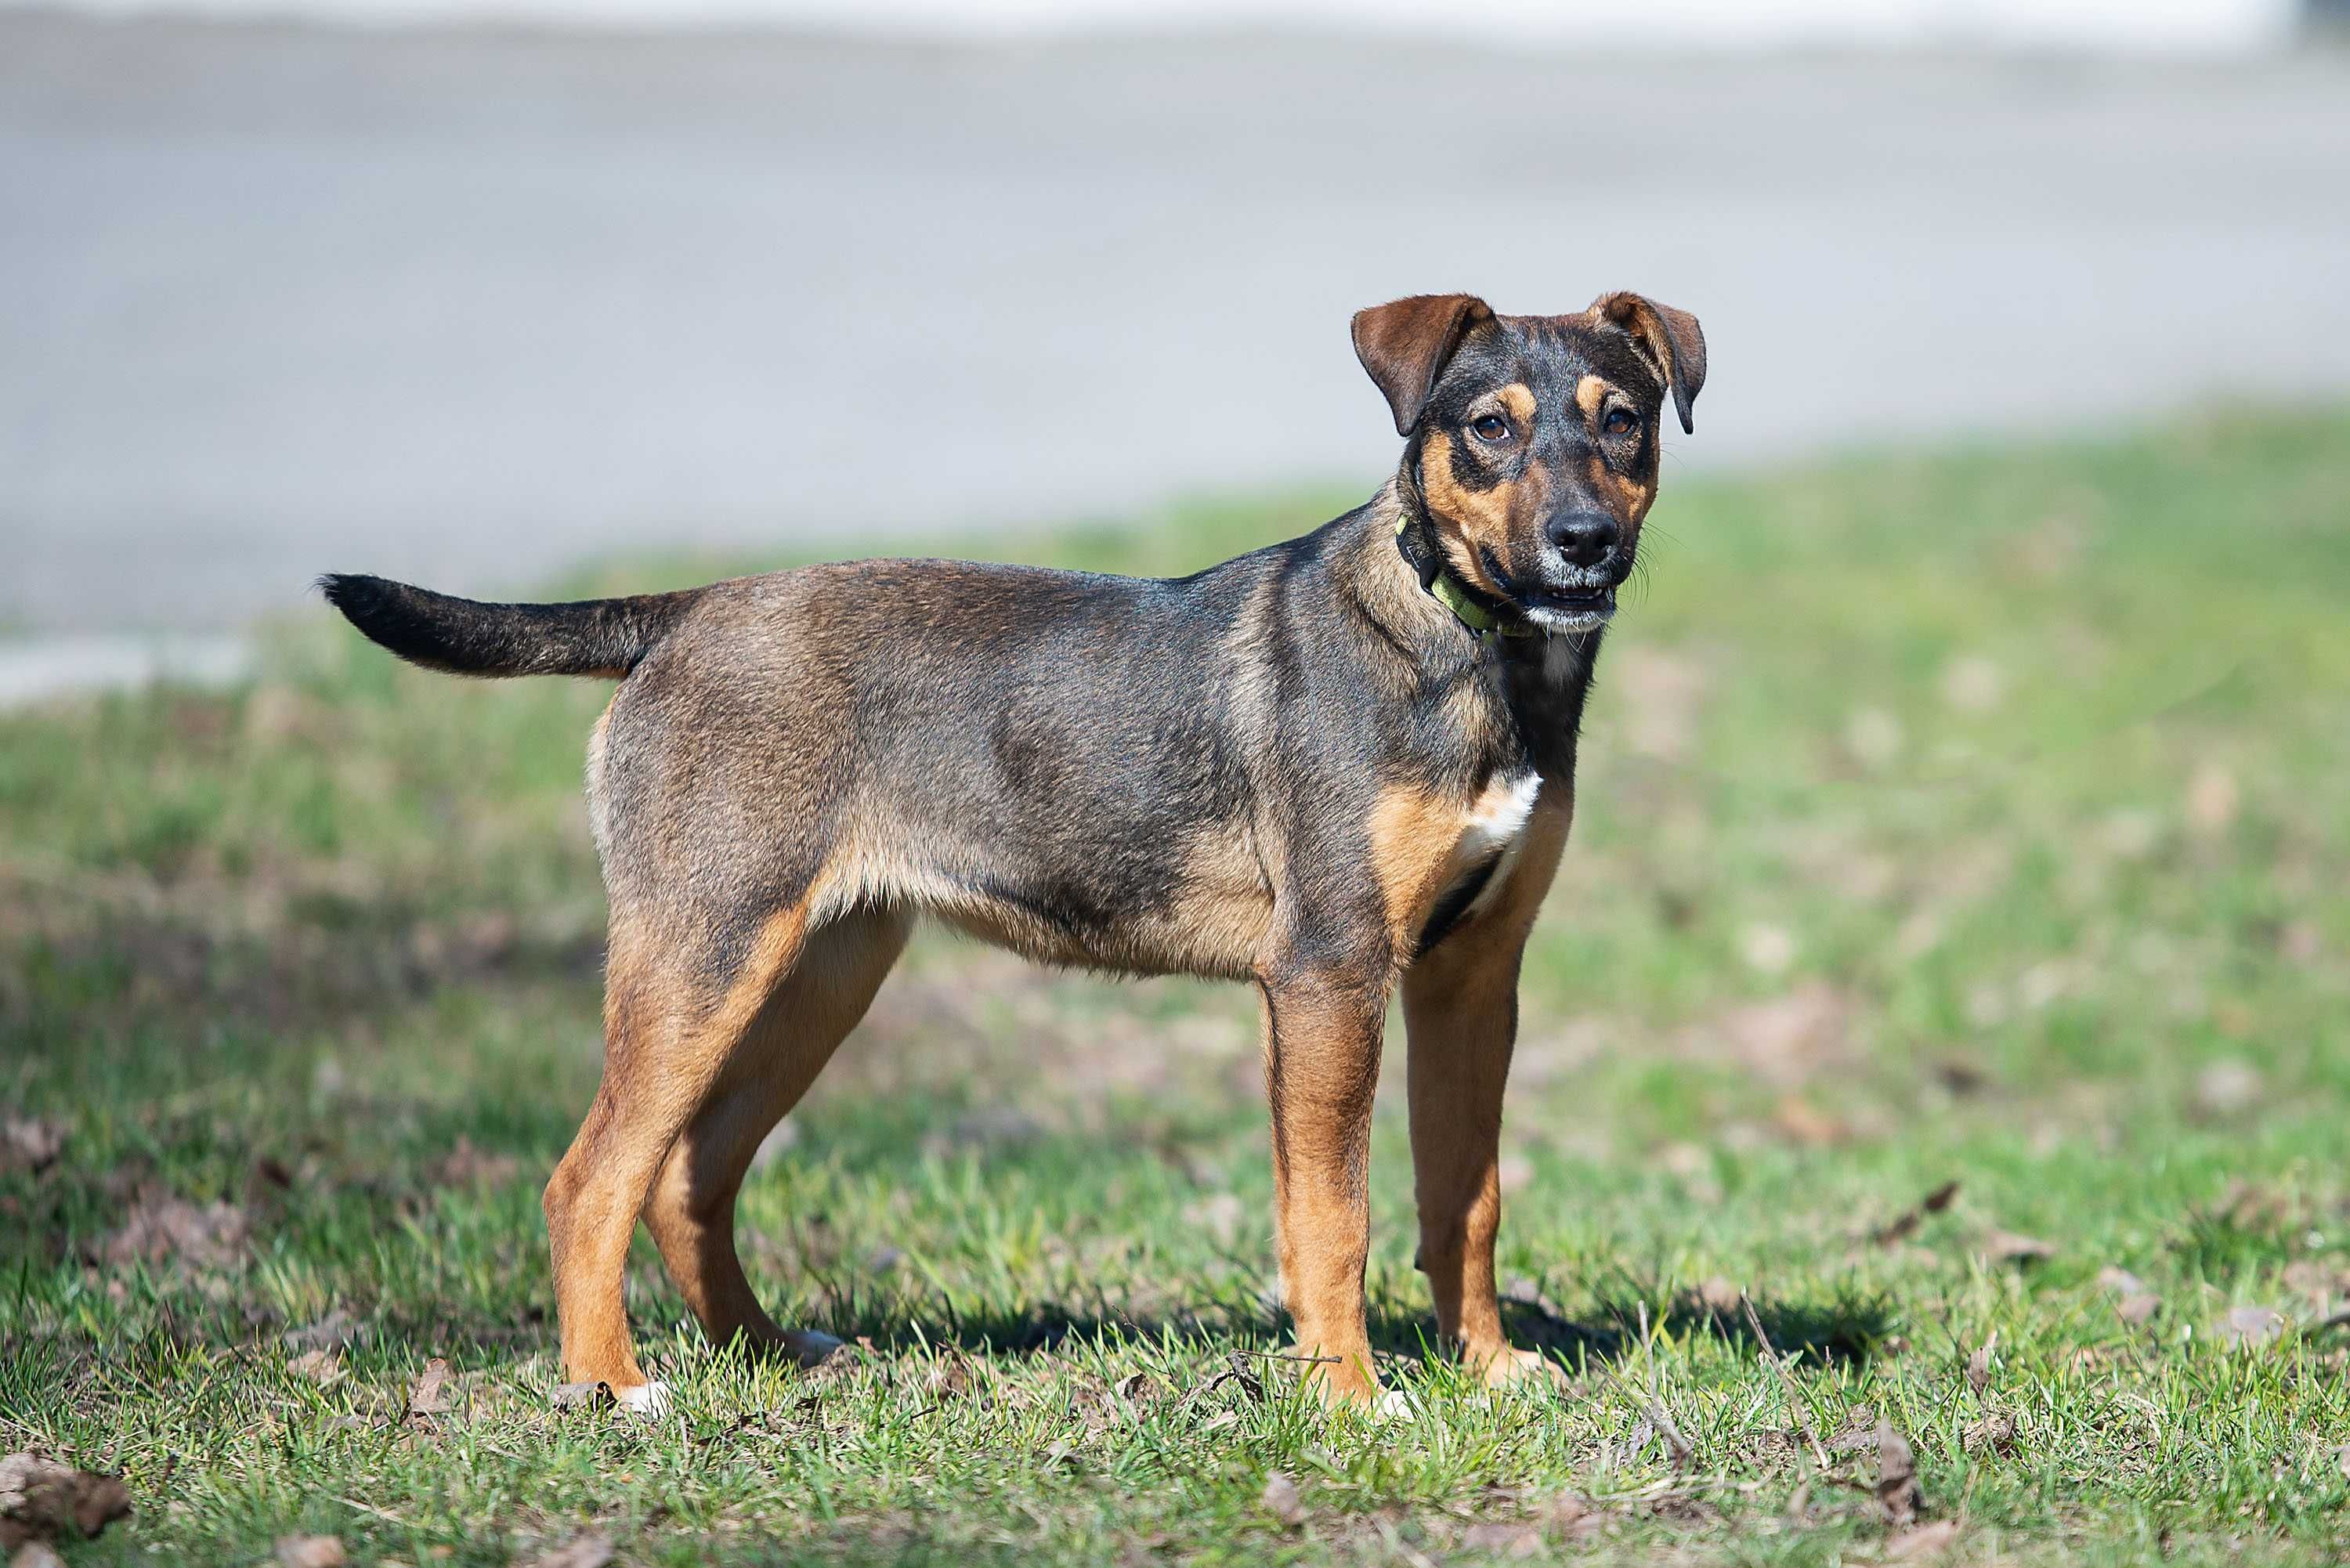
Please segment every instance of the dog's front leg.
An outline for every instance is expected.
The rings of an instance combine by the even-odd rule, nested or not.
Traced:
[[[1403,977],[1402,1000],[1409,1033],[1409,1097],[1420,1238],[1418,1264],[1430,1279],[1441,1340],[1459,1347],[1466,1364],[1497,1385],[1528,1377],[1558,1377],[1557,1370],[1534,1352],[1513,1350],[1503,1331],[1495,1286],[1494,1251],[1500,1216],[1498,1152],[1503,1091],[1516,1031],[1521,940],[1479,941],[1466,932],[1419,960]]]
[[[1284,966],[1263,978],[1268,1088],[1272,1112],[1278,1250],[1285,1303],[1295,1321],[1300,1355],[1316,1358],[1307,1374],[1326,1401],[1369,1406],[1378,1395],[1365,1319],[1364,1278],[1368,1242],[1367,1163],[1370,1116],[1381,1052],[1386,995],[1385,973],[1375,976]]]

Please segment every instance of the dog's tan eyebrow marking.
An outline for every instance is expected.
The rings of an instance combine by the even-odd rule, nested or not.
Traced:
[[[1505,413],[1516,428],[1522,431],[1532,427],[1539,406],[1532,389],[1523,383],[1513,382],[1489,390],[1475,397],[1467,407],[1471,419],[1493,412]]]
[[[1575,402],[1587,419],[1596,420],[1608,392],[1616,389],[1612,384],[1596,374],[1586,374],[1578,381],[1575,390]]]

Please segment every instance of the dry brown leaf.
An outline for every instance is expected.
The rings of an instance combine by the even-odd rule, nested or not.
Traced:
[[[350,1314],[338,1307],[316,1323],[286,1334],[285,1342],[289,1349],[298,1351],[334,1349],[349,1344],[354,1336],[356,1325]]]
[[[1843,992],[1823,981],[1809,981],[1780,996],[1731,1009],[1690,1033],[1690,1044],[1694,1050],[1718,1052],[1724,1045],[1740,1063],[1762,1080],[1790,1091],[1845,1055],[1852,1003]]]
[[[1914,1526],[1889,1540],[1885,1548],[1885,1559],[1889,1562],[1912,1562],[1932,1560],[1947,1555],[1956,1544],[1960,1528],[1955,1521],[1945,1520]]]
[[[1968,1452],[2004,1452],[2015,1442],[2016,1428],[2012,1416],[1994,1411],[1968,1425],[1961,1432],[1961,1447]]]
[[[615,1559],[616,1550],[608,1536],[590,1531],[539,1557],[532,1568],[604,1568]]]
[[[519,1170],[519,1162],[513,1155],[478,1150],[467,1137],[461,1134],[452,1150],[431,1167],[427,1175],[434,1186],[497,1186],[514,1180]]]
[[[1927,1193],[1918,1205],[1903,1211],[1873,1232],[1872,1239],[1879,1245],[1890,1247],[1906,1241],[1918,1229],[1927,1215],[1939,1213],[1947,1210],[1960,1189],[1960,1181],[1951,1179]]]
[[[1990,1383],[1991,1359],[1996,1342],[1997,1334],[1995,1330],[1991,1338],[1970,1355],[1966,1366],[1965,1376],[1970,1389],[1979,1397],[1984,1393]]]
[[[402,1418],[443,1414],[447,1409],[448,1388],[452,1375],[449,1364],[444,1358],[431,1358],[407,1392]]]
[[[2160,1311],[2161,1300],[2143,1281],[2133,1273],[2116,1266],[2108,1266],[2097,1275],[2098,1285],[2116,1297],[2116,1311],[2122,1321],[2133,1326],[2141,1326],[2149,1322]]]
[[[1259,1500],[1261,1508],[1285,1527],[1295,1527],[1303,1523],[1307,1515],[1299,1490],[1293,1480],[1284,1473],[1276,1470],[1270,1474]]]
[[[0,1550],[12,1551],[26,1542],[97,1537],[109,1523],[130,1512],[130,1493],[117,1476],[80,1470],[34,1453],[21,1452],[0,1458]]]
[[[17,1172],[39,1174],[59,1159],[66,1137],[63,1125],[45,1118],[10,1116],[0,1119],[0,1174]]]
[[[1908,1440],[1888,1424],[1880,1424],[1877,1430],[1877,1476],[1873,1490],[1889,1521],[1898,1526],[1912,1522],[1925,1501],[1917,1479],[1913,1451]]]
[[[2287,1288],[2308,1299],[2314,1307],[2322,1312],[2329,1307],[2350,1282],[2337,1267],[2316,1259],[2300,1259],[2287,1264],[2282,1277]]]
[[[556,1409],[598,1407],[613,1401],[608,1386],[598,1380],[558,1385],[550,1391],[550,1406]]]
[[[1908,1240],[1921,1225],[1924,1216],[1920,1210],[1911,1209],[1904,1210],[1871,1233],[1871,1240],[1879,1246],[1893,1247]]]
[[[932,1400],[940,1403],[966,1397],[974,1387],[974,1378],[967,1359],[959,1351],[948,1349],[933,1365],[926,1377],[926,1390]]]
[[[2023,1264],[2045,1260],[2055,1255],[2056,1250],[2051,1243],[2014,1232],[1995,1230],[1984,1239],[1981,1249],[1983,1255],[1991,1261]]]
[[[1164,1381],[1149,1371],[1144,1370],[1130,1374],[1112,1384],[1112,1391],[1129,1411],[1138,1414],[1164,1398],[1170,1392]]]
[[[1714,1313],[1733,1319],[1740,1311],[1745,1293],[1724,1276],[1710,1276],[1698,1287],[1698,1294],[1702,1304]]]
[[[1814,1147],[1829,1146],[1845,1140],[1848,1130],[1840,1120],[1816,1107],[1801,1096],[1792,1094],[1783,1097],[1773,1110],[1773,1125],[1785,1136],[1795,1142]]]
[[[342,1568],[347,1561],[346,1550],[339,1539],[331,1535],[312,1534],[283,1536],[276,1542],[274,1549],[276,1559],[282,1568]]]
[[[1581,1495],[1572,1492],[1559,1492],[1544,1502],[1538,1511],[1541,1525],[1571,1541],[1585,1539],[1603,1529],[1607,1521],[1607,1515]]]
[[[2254,1304],[2233,1308],[2222,1322],[2222,1334],[2227,1344],[2239,1348],[2255,1348],[2272,1341],[2282,1334],[2289,1320],[2273,1309]]]
[[[250,1219],[244,1210],[223,1201],[199,1206],[167,1192],[151,1189],[144,1190],[121,1226],[98,1247],[98,1261],[117,1265],[172,1263],[184,1267],[224,1267],[243,1259],[250,1239]]]
[[[1541,1531],[1531,1523],[1496,1521],[1474,1524],[1461,1533],[1461,1543],[1465,1549],[1512,1558],[1530,1558],[1543,1552],[1544,1542]]]
[[[2190,780],[2186,799],[2186,817],[2190,827],[2200,836],[2210,839],[2222,836],[2235,820],[2240,805],[2240,792],[2233,774],[2221,763],[2207,761],[2199,766]]]
[[[1825,1444],[1828,1452],[1837,1454],[1861,1452],[1877,1445],[1879,1426],[1878,1418],[1872,1407],[1858,1405],[1848,1411],[1845,1425]]]
[[[2261,1097],[2264,1081],[2258,1068],[2245,1060],[2231,1058],[2218,1061],[2204,1068],[2196,1078],[2193,1107],[2201,1116],[2211,1118],[2229,1117],[2251,1108]]]
[[[8,1561],[10,1568],[68,1568],[63,1558],[46,1542],[35,1540],[26,1542]]]
[[[290,1375],[323,1385],[332,1381],[342,1374],[342,1367],[338,1355],[334,1350],[322,1349],[305,1352],[288,1361],[287,1370]]]

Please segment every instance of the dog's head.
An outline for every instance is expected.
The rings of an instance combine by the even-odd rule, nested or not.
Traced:
[[[1556,317],[1504,317],[1466,294],[1413,296],[1361,311],[1352,320],[1357,354],[1390,404],[1398,431],[1409,438],[1402,471],[1453,574],[1547,630],[1587,631],[1612,617],[1616,589],[1633,568],[1640,525],[1657,493],[1661,410],[1668,391],[1685,432],[1706,373],[1705,344],[1696,317],[1630,293],[1610,293],[1580,314]]]

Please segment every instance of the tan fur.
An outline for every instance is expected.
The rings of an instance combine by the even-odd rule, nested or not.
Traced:
[[[1533,424],[1537,410],[1536,400],[1531,389],[1523,384],[1513,382],[1497,389],[1492,395],[1499,407],[1512,421],[1515,429],[1523,434]]]
[[[1408,1077],[1416,1192],[1421,1230],[1418,1265],[1430,1279],[1441,1339],[1459,1348],[1466,1363],[1496,1382],[1548,1374],[1539,1356],[1512,1349],[1503,1330],[1494,1282],[1493,1249],[1500,1219],[1498,1155],[1502,1105],[1515,1025],[1516,987],[1522,950],[1565,846],[1572,814],[1572,796],[1537,801],[1517,858],[1492,902],[1404,975],[1400,992],[1409,1039]]]
[[[1654,492],[1651,486],[1630,475],[1617,475],[1615,480],[1615,487],[1621,509],[1621,514],[1627,521],[1636,524],[1644,519],[1653,500]]]
[[[1490,597],[1507,597],[1501,585],[1495,582],[1481,557],[1487,551],[1507,563],[1513,553],[1513,542],[1527,534],[1543,511],[1547,497],[1546,474],[1539,465],[1531,466],[1523,477],[1475,492],[1457,484],[1451,472],[1451,441],[1444,431],[1430,431],[1424,440],[1421,482],[1440,544],[1455,572]]]
[[[1378,1073],[1386,992],[1294,981],[1263,987],[1268,1088],[1273,1117],[1277,1245],[1285,1303],[1295,1320],[1300,1354],[1322,1359],[1311,1375],[1326,1398],[1361,1403],[1378,1392],[1363,1313],[1362,1283],[1368,1246],[1367,1162],[1369,1115]]]
[[[550,1232],[564,1364],[572,1381],[602,1383],[623,1397],[647,1386],[627,1326],[621,1282],[629,1241],[671,1147],[706,1102],[741,1042],[803,950],[805,904],[778,912],[764,924],[738,978],[714,1000],[692,995],[651,950],[656,935],[615,926],[607,994],[607,1052],[604,1076],[588,1117],[547,1185],[544,1204]]]
[[[733,1214],[741,1183],[760,1144],[801,1097],[863,1014],[907,941],[911,921],[904,916],[868,910],[812,937],[796,966],[768,999],[669,1154],[642,1214],[673,1279],[712,1341],[723,1345],[739,1334],[756,1347],[783,1350],[810,1360],[810,1337],[780,1330],[764,1311],[743,1272],[733,1242]]]
[[[1467,874],[1466,851],[1473,826],[1506,814],[1516,787],[1514,781],[1494,779],[1474,801],[1459,802],[1399,784],[1382,792],[1374,808],[1368,834],[1375,873],[1383,892],[1391,941],[1399,963],[1410,961],[1414,942],[1443,892]]]

